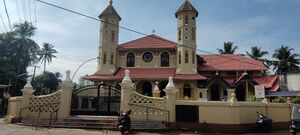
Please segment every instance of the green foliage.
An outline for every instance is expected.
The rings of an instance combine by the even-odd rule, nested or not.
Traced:
[[[300,104],[300,96],[299,96],[292,98],[292,103],[296,104]]]
[[[53,50],[53,45],[52,45],[49,43],[43,43],[43,47],[38,53],[39,57],[39,61],[41,61],[41,63],[44,63],[44,73],[46,68],[46,63],[50,63],[52,60],[52,58],[56,58],[56,56],[54,54],[58,52],[54,49]]]
[[[259,102],[259,99],[256,98],[255,95],[247,95],[246,97],[246,101],[249,102]]]
[[[36,91],[35,92],[36,95],[40,95],[47,94],[54,92],[58,89],[59,83],[60,82],[61,82],[60,76],[61,78],[61,74],[57,72],[58,73],[54,73],[46,71],[42,74],[37,76],[36,76],[33,82],[31,83],[33,87]]]
[[[27,67],[35,63],[37,59],[36,54],[39,47],[35,42],[35,41],[31,39],[34,34],[36,28],[31,24],[25,21],[24,23],[16,24],[14,26],[14,30],[10,32],[0,33],[0,64],[1,62],[0,69],[0,84],[9,84],[11,81],[12,86],[8,92],[13,96],[17,96],[21,95],[20,89],[22,89],[26,83],[27,75]]]
[[[218,50],[220,54],[234,54],[235,52],[238,48],[238,46],[234,46],[234,43],[232,42],[224,42],[224,44],[223,49],[219,49],[218,47],[217,51]]]
[[[274,103],[286,103],[286,98],[284,97],[279,97],[281,96],[277,97],[271,101]]]
[[[292,71],[296,71],[299,70],[300,58],[299,60],[300,55],[296,53],[293,53],[294,49],[287,46],[281,46],[280,48],[276,49],[272,57],[277,60],[272,62],[274,69],[272,69],[277,71],[275,72],[282,73],[288,72]]]

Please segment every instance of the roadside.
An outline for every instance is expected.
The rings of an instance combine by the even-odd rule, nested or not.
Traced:
[[[27,134],[34,135],[120,135],[120,132],[116,131],[101,130],[81,129],[60,128],[38,128],[26,126],[22,126],[13,124],[7,124],[3,122],[4,118],[0,116],[0,135],[29,135]],[[155,132],[134,132],[131,134],[142,135],[233,135],[233,134],[213,133],[198,133],[186,131],[172,131],[168,132],[159,132],[161,133]],[[284,130],[282,131],[274,131],[270,133],[254,133],[240,134],[243,135],[287,135],[289,134],[288,130]]]

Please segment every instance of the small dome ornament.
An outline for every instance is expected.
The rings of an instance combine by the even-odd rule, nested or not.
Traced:
[[[175,89],[175,85],[174,84],[173,79],[170,75],[168,83],[166,87],[166,89]]]
[[[129,74],[130,72],[127,68],[125,71],[125,76],[123,80],[122,79],[122,83],[125,83],[132,82],[130,77]]]

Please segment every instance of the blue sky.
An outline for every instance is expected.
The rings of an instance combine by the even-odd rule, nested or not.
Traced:
[[[282,45],[287,45],[295,49],[294,53],[300,53],[300,0],[189,0],[199,12],[197,20],[197,47],[202,50],[217,53],[217,48],[223,48],[223,41],[233,41],[239,48],[238,53],[244,54],[252,46],[256,45],[272,54],[274,50]],[[51,71],[57,71],[64,73],[66,69],[74,72],[79,65],[86,60],[98,56],[99,30],[99,22],[83,17],[37,2],[36,1],[37,13],[37,34],[34,38],[40,44],[44,42],[52,43],[58,52],[57,57],[46,68]],[[122,18],[120,25],[143,33],[150,34],[155,30],[155,34],[171,40],[176,41],[176,19],[174,13],[185,0],[114,0],[114,7]],[[92,16],[97,17],[105,8],[108,4],[108,0],[46,0],[48,2]],[[9,14],[13,24],[19,22],[19,15],[21,20],[34,21],[34,1],[32,0],[6,0]],[[76,75],[74,81],[77,81],[78,76],[95,73],[97,66],[96,61],[91,61],[83,66]],[[120,44],[140,37],[141,35],[120,29]],[[0,3],[0,13],[7,27],[7,21],[2,0]],[[1,21],[0,26],[0,33],[5,32],[5,29]],[[41,64],[38,73],[42,71],[43,68]],[[28,5],[24,9],[22,6],[22,1],[24,5]],[[32,73],[32,67],[28,70]],[[200,55],[205,53],[198,52]],[[26,10],[26,14],[22,11]],[[268,58],[272,57],[269,54]]]

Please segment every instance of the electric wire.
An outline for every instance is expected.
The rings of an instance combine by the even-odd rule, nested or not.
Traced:
[[[5,24],[1,14],[0,13],[0,17],[3,25],[6,32],[8,32]]]
[[[27,13],[25,5],[26,3],[24,5],[24,0],[21,0],[21,2],[23,10],[23,17],[26,22],[27,18],[27,14],[26,11]]]
[[[37,1],[33,0],[34,4],[34,26],[37,28],[37,15],[36,6],[36,2]],[[38,30],[39,29],[35,29],[35,35],[37,44],[38,42]]]
[[[100,20],[100,19],[89,16],[85,14],[74,11],[57,5],[40,0],[35,0],[37,1],[44,4],[48,5],[64,10],[81,16],[86,17],[93,20],[100,21],[104,23],[105,23],[118,27],[122,29],[136,33],[141,35],[148,36],[150,35],[142,32],[139,32],[139,31],[128,28],[114,24],[104,21]],[[261,67],[261,68],[265,68],[265,67],[262,63],[262,65],[255,64],[257,63],[253,63],[246,61],[245,61],[238,59],[233,58],[225,55],[217,54],[210,52],[199,49],[185,45],[180,45],[178,46],[183,46],[187,48],[194,49],[200,52],[206,53],[207,54],[216,55],[216,56],[225,58],[249,64]],[[159,39],[161,39],[153,36],[151,36],[151,37],[154,38]]]
[[[31,6],[30,0],[28,0],[28,6],[29,18],[30,22],[32,22],[31,12],[31,8],[30,4]]]
[[[19,18],[19,22],[21,22],[20,11],[19,12],[18,0],[15,0],[15,4],[17,9],[17,13]]]
[[[4,5],[6,14],[8,20],[8,24],[11,31],[12,31],[11,23],[10,19],[7,8],[5,0],[3,0]]]

